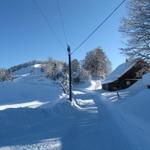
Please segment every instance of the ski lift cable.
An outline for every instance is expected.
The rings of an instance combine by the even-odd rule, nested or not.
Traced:
[[[118,7],[116,7],[112,10],[108,16],[105,17],[107,18],[103,18],[105,19],[101,21],[100,24],[98,24],[90,34],[76,47],[75,50],[72,51],[71,56],[73,54],[85,44],[91,37],[92,36],[96,33],[98,29],[102,27],[106,21],[108,21],[117,10],[124,4],[126,0],[125,0],[121,1],[122,2],[118,5],[116,6]]]
[[[50,23],[48,18],[38,3],[37,0],[33,0],[33,2],[36,7],[39,11],[44,20],[48,27],[48,28],[51,32],[51,34],[52,32],[58,44],[62,47],[64,47],[64,46],[61,41],[58,37],[55,31]]]

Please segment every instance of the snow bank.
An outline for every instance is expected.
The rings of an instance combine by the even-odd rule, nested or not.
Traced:
[[[150,73],[147,73],[143,75],[142,79],[140,79],[128,88],[129,89],[123,90],[126,91],[128,90],[131,94],[136,94],[141,91],[142,91],[147,88],[147,85],[150,85]]]
[[[150,110],[150,89],[145,89],[140,92],[139,92],[135,95],[127,98],[121,103],[118,106],[119,110],[121,110],[121,113],[123,120],[126,120],[124,129],[128,135],[129,137],[133,139],[136,146],[140,148],[139,149],[143,150],[147,150],[150,149],[150,116],[149,118]]]
[[[147,120],[150,124],[149,114],[150,114],[150,89],[145,89],[141,91],[136,94],[136,95],[128,97],[123,104],[122,102],[121,104],[121,108],[123,109],[128,113],[134,115],[139,118],[143,120]]]
[[[143,74],[143,83],[145,86],[150,85],[150,72],[148,74],[147,72],[144,76]]]

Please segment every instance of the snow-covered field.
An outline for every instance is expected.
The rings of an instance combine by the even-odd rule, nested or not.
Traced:
[[[150,148],[150,108],[149,110],[150,103],[149,99],[150,95],[150,89],[147,89],[143,81],[140,81],[128,89],[119,92],[121,98],[118,98],[116,92],[107,92],[100,89],[100,84],[96,81],[88,82],[85,84],[78,85],[73,88],[74,100],[71,104],[67,99],[67,95],[63,94],[60,84],[47,80],[44,75],[37,70],[41,66],[37,65],[35,71],[37,73],[31,73],[30,69],[20,71],[16,74],[18,78],[13,81],[0,83],[0,150],[149,150]]]

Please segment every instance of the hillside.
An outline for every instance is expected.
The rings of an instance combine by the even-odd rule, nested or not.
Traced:
[[[86,82],[86,83],[73,86],[74,100],[71,104],[68,100],[68,96],[64,94],[59,84],[59,83],[47,79],[44,74],[40,70],[40,64],[36,64],[31,67],[19,70],[13,73],[17,77],[15,80],[2,82],[0,84],[0,124],[1,122],[0,131],[0,150],[85,150],[101,150],[146,150],[150,148],[150,132],[149,128],[150,122],[149,115],[149,100],[150,94],[149,89],[146,88],[145,84],[141,84],[139,83],[148,81],[149,75],[146,80],[141,80],[131,87],[125,90],[119,91],[120,97],[118,100],[116,92],[107,92],[100,89],[100,84],[98,86],[96,81]]]

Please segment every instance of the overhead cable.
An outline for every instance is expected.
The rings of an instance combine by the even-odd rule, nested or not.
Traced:
[[[92,36],[94,35],[97,30],[103,26],[106,21],[108,21],[108,19],[110,19],[113,14],[123,5],[123,2],[124,4],[126,0],[124,0],[118,5],[116,5],[118,6],[114,8],[113,11],[112,10],[108,16],[105,16],[107,17],[103,19],[105,20],[101,20],[103,21],[99,23],[87,37],[76,47],[74,51],[73,50],[71,54],[75,53],[78,49],[82,47],[91,37]]]
[[[39,11],[41,15],[46,23],[48,27],[51,32],[51,34],[52,32],[56,40],[61,47],[64,47],[61,41],[58,37],[55,31],[50,23],[48,18],[40,6],[36,0],[33,0],[34,3],[36,7]]]

